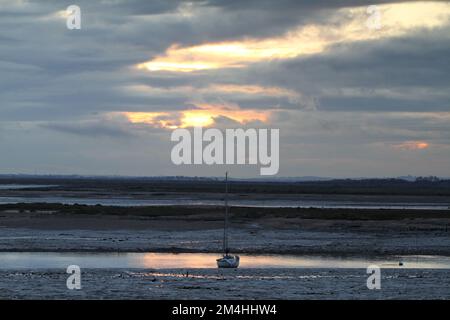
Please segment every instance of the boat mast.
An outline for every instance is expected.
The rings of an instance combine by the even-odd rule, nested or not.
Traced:
[[[226,172],[225,183],[225,198],[224,203],[225,201],[225,214],[224,225],[223,244],[223,250],[225,255],[227,255],[229,250],[228,247],[228,172]]]

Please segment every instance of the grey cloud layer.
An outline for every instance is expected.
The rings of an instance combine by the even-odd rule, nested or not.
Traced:
[[[316,175],[339,176],[352,173],[351,168],[357,168],[357,175],[443,174],[450,158],[449,143],[449,117],[429,117],[428,112],[450,112],[450,33],[448,28],[417,32],[392,39],[344,44],[333,47],[320,54],[279,61],[257,63],[244,69],[229,69],[186,74],[162,74],[137,72],[129,67],[164,53],[171,44],[188,45],[214,41],[282,35],[292,27],[326,20],[333,11],[341,7],[373,4],[367,1],[197,1],[190,5],[181,1],[75,1],[82,9],[83,20],[82,31],[68,31],[64,19],[53,16],[57,11],[63,10],[74,1],[30,1],[24,5],[0,6],[0,147],[13,151],[2,160],[0,172],[33,170],[51,172],[52,166],[60,173],[91,173],[146,174],[189,174],[193,171],[167,165],[170,146],[165,130],[140,126],[117,120],[105,124],[102,114],[113,111],[156,111],[181,110],[191,106],[194,100],[213,103],[222,101],[239,105],[243,109],[277,109],[270,125],[282,129],[282,166],[280,175]],[[176,87],[206,88],[211,84],[255,85],[286,88],[297,92],[301,98],[294,100],[287,97],[250,96],[210,92],[200,94],[177,92]],[[426,140],[433,147],[420,153],[409,171],[390,164],[411,156],[409,152],[394,150],[390,145],[413,140]],[[136,85],[175,90],[166,94],[139,95],[123,88]],[[427,164],[426,155],[437,165],[432,171]],[[107,141],[101,148],[102,155],[95,145]],[[99,164],[110,161],[110,170]],[[228,119],[217,119],[224,126]],[[133,154],[141,160],[132,160]]]

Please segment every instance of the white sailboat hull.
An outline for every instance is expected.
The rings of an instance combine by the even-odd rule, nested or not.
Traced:
[[[217,262],[218,268],[238,268],[240,259],[239,256],[224,256],[223,258],[217,259]]]

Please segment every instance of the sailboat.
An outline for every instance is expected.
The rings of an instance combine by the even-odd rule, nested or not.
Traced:
[[[240,257],[237,255],[233,255],[229,254],[228,241],[228,172],[226,172],[225,181],[225,217],[224,222],[223,245],[223,257],[216,260],[217,262],[218,268],[237,268],[239,265]]]

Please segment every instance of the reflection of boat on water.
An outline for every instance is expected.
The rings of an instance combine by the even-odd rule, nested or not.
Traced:
[[[240,259],[239,256],[229,254],[228,241],[228,171],[225,178],[225,216],[224,223],[223,246],[223,251],[224,253],[222,258],[217,259],[218,268],[238,268]]]

